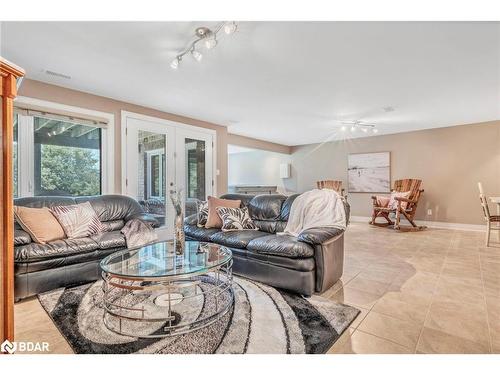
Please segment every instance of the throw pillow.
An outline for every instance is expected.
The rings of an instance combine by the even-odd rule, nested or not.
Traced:
[[[208,218],[208,211],[209,213],[208,205],[208,201],[199,201],[199,200],[195,203],[197,203],[197,226],[199,227],[203,227],[206,225]]]
[[[33,208],[18,206],[14,206],[14,212],[15,218],[24,231],[28,233],[34,242],[42,244],[60,239],[65,238],[65,233],[62,227],[48,208]]]
[[[220,199],[215,197],[209,196],[208,199],[208,215],[207,222],[205,225],[206,228],[222,228],[222,221],[218,214],[216,210],[217,207],[221,207],[240,208],[241,200],[234,200]]]
[[[63,228],[66,235],[69,239],[86,237],[105,231],[105,228],[100,221],[96,213],[89,202],[79,204],[63,206],[57,206],[50,209]]]
[[[256,230],[258,229],[250,217],[249,212],[247,207],[240,208],[218,207],[217,206],[216,210],[222,221],[222,231],[249,230]]]
[[[398,205],[398,201],[394,199],[397,197],[406,198],[410,197],[411,191],[406,191],[408,192],[391,192],[390,201],[389,199],[388,207],[392,209],[397,209]],[[407,206],[407,202],[401,202],[401,207],[405,210]]]

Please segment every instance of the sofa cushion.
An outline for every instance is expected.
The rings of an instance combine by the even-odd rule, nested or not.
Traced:
[[[226,246],[231,247],[243,249],[246,248],[250,241],[260,237],[267,236],[269,233],[253,230],[244,230],[240,231],[219,232],[214,234],[210,237],[210,241]]]
[[[282,205],[286,198],[285,196],[277,194],[267,194],[263,195],[257,195],[248,204],[250,215],[253,220],[273,220],[271,221],[279,220]]]
[[[294,194],[292,195],[287,197],[285,201],[283,202],[280,215],[280,220],[283,221],[287,222],[289,218],[290,210],[291,212],[291,207],[294,201],[300,194]]]
[[[286,257],[267,254],[261,254],[254,251],[247,251],[246,258],[263,263],[270,264],[276,266],[287,268],[303,272],[312,271],[315,269],[315,260],[313,257],[303,258],[292,258]],[[233,251],[233,256],[237,256],[234,253]]]
[[[126,240],[124,235],[119,231],[105,232],[95,235],[90,238],[97,242],[100,249],[108,249],[113,248],[126,247]]]
[[[268,232],[269,233],[274,234],[278,232],[283,232],[286,226],[287,222],[283,221],[270,221],[254,220],[254,222],[257,227],[260,231]]]
[[[210,237],[214,234],[220,232],[220,229],[214,228],[210,228],[198,227],[197,225],[193,225],[185,224],[184,227],[184,231],[186,236],[195,240],[201,241],[204,242],[208,242],[210,241]]]
[[[30,235],[34,242],[44,244],[48,242],[65,238],[65,232],[60,224],[48,208],[45,207],[41,208],[35,208],[19,206],[14,206],[14,211],[15,219],[23,229],[25,231]]]
[[[31,239],[30,235],[28,233],[21,229],[15,229],[14,232],[14,245],[16,246],[28,244],[32,242]]]
[[[250,217],[247,207],[240,208],[218,207],[217,206],[216,210],[223,223],[221,227],[222,231],[253,230],[257,230],[258,229]]]
[[[87,237],[91,235],[99,233],[105,230],[98,216],[89,202],[85,202],[74,205],[57,206],[50,209],[61,225],[62,226],[67,237],[71,239]]]
[[[54,258],[83,253],[98,249],[99,247],[98,243],[90,237],[86,237],[84,238],[59,240],[44,244],[30,243],[30,244],[18,246],[14,248],[14,255],[15,261],[38,261],[38,260]]]
[[[215,197],[209,196],[208,199],[208,216],[207,221],[205,227],[208,228],[221,228],[223,223],[221,219],[216,210],[217,207],[221,207],[240,208],[241,200],[232,200],[220,199]]]
[[[110,232],[119,230],[123,228],[125,224],[124,220],[118,219],[120,220],[114,220],[103,222],[101,222],[105,231]]]
[[[291,258],[305,258],[314,256],[314,249],[309,244],[300,241],[295,237],[288,235],[266,235],[266,236],[254,239],[248,243],[247,249],[262,254],[266,254]]]

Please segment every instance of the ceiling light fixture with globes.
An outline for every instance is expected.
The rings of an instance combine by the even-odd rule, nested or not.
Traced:
[[[362,122],[362,121],[357,120],[355,121],[341,121],[342,125],[341,130],[343,131],[347,131],[349,125],[351,133],[353,133],[359,130],[364,133],[367,133],[371,131],[373,133],[377,133],[378,131],[375,124]]]
[[[212,30],[207,27],[198,27],[195,31],[195,35],[196,39],[189,43],[185,49],[174,58],[170,65],[171,69],[178,69],[181,62],[184,56],[189,53],[196,61],[200,62],[203,57],[202,53],[197,48],[198,43],[201,42],[207,50],[213,49],[218,43],[217,35],[222,31],[229,36],[237,31],[237,24],[233,21],[226,21],[220,23]]]

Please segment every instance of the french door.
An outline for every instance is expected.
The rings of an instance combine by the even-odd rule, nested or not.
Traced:
[[[125,136],[123,157],[124,167],[124,193],[138,200],[146,211],[157,218],[161,225],[157,231],[161,239],[168,239],[173,237],[174,210],[169,195],[171,191],[181,190],[186,214],[192,213],[197,199],[204,200],[209,195],[213,195],[213,150],[214,134],[209,130],[197,128],[169,121],[124,112],[121,123],[125,125]]]

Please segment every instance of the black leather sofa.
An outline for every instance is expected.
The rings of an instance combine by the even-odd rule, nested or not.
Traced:
[[[16,222],[14,237],[15,298],[18,300],[57,288],[93,281],[100,278],[100,272],[99,263],[102,258],[116,251],[126,248],[125,238],[120,232],[127,221],[137,218],[149,222],[156,227],[158,223],[153,216],[146,214],[138,202],[128,196],[114,195],[105,195],[88,197],[58,197],[44,196],[14,199],[14,205],[36,208],[69,205],[89,201],[108,231],[90,237],[75,239],[67,239],[54,241],[46,244],[33,243],[30,237]]]
[[[275,234],[284,230],[287,223],[292,203],[298,195],[288,197],[276,194],[270,195],[261,195],[227,194],[220,197],[226,199],[240,199],[243,206],[247,206],[251,217],[260,230],[256,230],[223,232],[219,229],[198,227],[196,214],[190,216],[185,219],[184,229],[187,239],[216,243],[228,247],[233,253],[233,273],[276,287],[285,289],[309,296],[315,293],[321,293],[327,290],[342,276],[343,270],[344,248],[344,231],[333,228],[317,228],[303,231],[298,238],[288,235]],[[346,204],[346,215],[349,215],[349,208]]]

